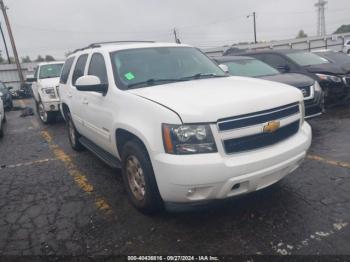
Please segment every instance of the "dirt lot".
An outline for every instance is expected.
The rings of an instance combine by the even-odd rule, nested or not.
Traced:
[[[350,159],[350,110],[345,108],[330,111],[322,117],[309,121],[313,128],[314,135],[313,144],[308,157],[301,167],[278,184],[257,193],[223,202],[213,207],[194,212],[178,213],[166,213],[153,217],[144,216],[135,210],[128,201],[123,186],[120,172],[109,168],[88,151],[77,153],[70,148],[64,121],[45,127],[38,121],[36,116],[21,118],[19,111],[9,112],[5,136],[0,145],[0,255],[83,255],[138,254],[246,254],[350,254]],[[32,100],[16,101],[19,106],[28,105],[33,106]]]

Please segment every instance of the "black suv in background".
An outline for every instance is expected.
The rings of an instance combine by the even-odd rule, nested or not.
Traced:
[[[325,101],[326,105],[345,103],[349,103],[350,87],[350,69],[342,66],[338,64],[329,62],[330,61],[316,54],[305,51],[289,49],[290,50],[272,50],[250,51],[239,54],[235,53],[232,55],[243,55],[253,57],[262,61],[270,65],[278,70],[282,73],[300,73],[309,76],[319,82],[325,94]],[[224,55],[230,55],[229,49]]]
[[[226,56],[222,57],[211,57],[218,65],[223,64],[227,66],[230,74],[234,76],[253,77],[287,84],[296,87],[302,91],[304,97],[305,107],[305,117],[308,118],[314,117],[322,114],[323,108],[323,93],[317,81],[305,75],[292,73],[281,74],[279,71],[267,64],[251,57],[237,56]]]
[[[11,110],[13,107],[13,103],[12,96],[9,90],[13,88],[9,87],[11,88],[6,87],[6,85],[2,82],[0,80],[0,97],[3,101],[4,109],[7,110]]]

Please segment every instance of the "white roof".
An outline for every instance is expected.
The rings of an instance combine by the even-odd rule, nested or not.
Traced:
[[[38,66],[48,65],[53,64],[63,64],[66,62],[62,61],[53,61],[51,62],[42,62],[38,63]]]
[[[101,46],[93,48],[95,50],[101,50],[101,49],[108,52],[112,52],[121,50],[134,49],[144,48],[163,47],[191,47],[190,45],[171,43],[150,42],[127,42],[123,43],[113,43],[101,44]],[[89,50],[89,48],[85,48],[87,49],[77,51],[77,52],[71,55],[72,56],[75,54],[83,52],[87,50]]]

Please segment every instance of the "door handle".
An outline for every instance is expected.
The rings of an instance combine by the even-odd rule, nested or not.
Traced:
[[[66,95],[70,98],[73,96],[71,95],[73,94],[69,93]]]
[[[84,99],[82,103],[86,105],[88,105],[89,101],[88,103],[88,100]]]

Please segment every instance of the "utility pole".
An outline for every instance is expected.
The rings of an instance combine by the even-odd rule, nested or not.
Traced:
[[[3,31],[1,23],[0,24],[0,29],[4,44],[7,56],[8,62],[10,65],[11,63],[10,58],[7,45],[5,37]]]
[[[325,36],[326,34],[326,29],[325,12],[325,7],[328,2],[324,0],[319,0],[315,5],[315,7],[317,7],[318,16],[317,27],[317,35],[320,36]]]
[[[11,28],[9,20],[7,15],[6,8],[5,4],[4,4],[3,0],[0,0],[0,7],[3,13],[3,14],[7,28],[8,33],[9,35],[12,47],[15,60],[19,77],[20,79],[21,85],[23,86],[25,82],[24,83],[24,78],[22,72],[20,63],[14,39]]]
[[[254,33],[254,43],[257,44],[257,39],[256,24],[256,12],[253,12],[253,13],[247,16],[247,18],[250,18],[252,15],[253,19]]]
[[[173,30],[173,31],[175,42],[175,43],[180,44],[181,44],[181,42],[177,35],[177,31],[175,27]]]

